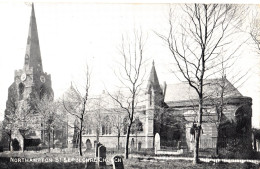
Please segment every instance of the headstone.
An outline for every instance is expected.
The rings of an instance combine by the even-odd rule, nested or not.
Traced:
[[[95,144],[95,157],[98,157],[98,149],[102,144],[98,142],[96,143]]]
[[[92,148],[92,145],[89,139],[86,141],[86,149],[89,150]]]
[[[122,157],[118,156],[114,156],[113,158],[112,156],[111,162],[112,160],[113,169],[124,169],[123,161]]]
[[[140,151],[141,149],[142,142],[138,142],[138,146],[137,150]]]
[[[106,147],[102,145],[98,147],[98,165],[99,167],[106,166]]]
[[[155,136],[155,149],[156,151],[160,150],[160,137],[159,133],[156,133]]]

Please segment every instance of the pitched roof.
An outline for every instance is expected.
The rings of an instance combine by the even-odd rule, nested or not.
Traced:
[[[239,97],[243,95],[225,78],[224,80],[220,79],[215,79],[205,80],[204,83],[205,84],[203,93],[204,97],[213,98],[215,98],[220,97],[221,87],[222,85],[224,88],[224,97]],[[183,83],[171,84],[167,85],[165,96],[165,102],[176,102],[194,100],[198,99],[198,96],[195,90],[186,82],[181,82]]]
[[[154,64],[154,60],[153,63],[149,78],[147,86],[147,90],[148,89],[151,87],[153,87],[154,90],[158,90],[161,91],[161,90],[158,78]]]

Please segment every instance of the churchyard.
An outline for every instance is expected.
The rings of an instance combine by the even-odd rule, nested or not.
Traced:
[[[252,168],[259,169],[260,165],[260,160],[243,161],[236,159],[225,161],[226,160],[219,161],[209,156],[210,152],[205,151],[201,153],[201,162],[195,166],[192,162],[192,152],[182,154],[178,155],[155,155],[153,151],[131,151],[129,159],[125,159],[123,154],[123,150],[109,149],[99,143],[93,149],[84,151],[83,156],[79,156],[78,149],[64,149],[56,148],[51,150],[49,153],[48,150],[32,151],[11,151],[5,151],[0,153],[0,168],[5,169],[15,168],[24,169],[33,169],[37,168],[42,169],[49,169],[47,168],[56,169],[64,168],[69,169],[71,168],[76,169],[104,169],[141,168],[173,168],[177,169],[186,168],[204,168],[215,169],[236,168],[241,169]]]

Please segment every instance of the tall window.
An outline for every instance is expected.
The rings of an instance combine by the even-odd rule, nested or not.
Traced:
[[[24,88],[25,88],[24,84],[22,83],[20,83],[19,86],[19,98],[22,99],[23,99]]]
[[[126,116],[123,121],[123,131],[124,135],[127,134],[128,121]]]
[[[112,134],[112,125],[110,120],[108,116],[106,116],[105,119],[105,124],[102,125],[102,135],[105,135]]]
[[[86,134],[92,134],[92,130],[90,125],[87,126]]]
[[[142,131],[143,131],[143,125],[141,121],[140,122],[139,117],[135,117],[137,118],[133,121],[132,129],[131,127],[131,132],[132,134],[136,134]]]
[[[102,135],[105,135],[105,128],[106,128],[104,124],[102,126]]]

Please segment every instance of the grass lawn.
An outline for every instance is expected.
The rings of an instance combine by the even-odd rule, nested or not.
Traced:
[[[130,169],[132,168],[137,169],[141,169],[145,168],[150,169],[148,168],[161,169],[207,169],[260,169],[260,166],[255,164],[249,163],[202,163],[195,165],[193,165],[191,161],[179,160],[169,160],[161,161],[163,160],[157,161],[149,161],[151,162],[144,161],[140,161],[140,162],[136,159],[131,159],[127,160],[124,160],[125,167]]]
[[[10,157],[14,157],[25,158],[29,159],[42,158],[47,158],[52,159],[59,158],[82,158],[76,153],[53,153],[31,152],[11,152],[7,153],[0,153],[0,169],[84,169],[86,163],[81,161],[76,162],[75,160],[73,161],[51,162],[47,161],[43,162],[24,162],[10,161]],[[260,165],[249,163],[204,163],[193,165],[191,161],[177,160],[151,160],[149,161],[141,160],[134,158],[129,159],[123,159],[123,162],[126,169],[140,169],[144,168],[151,169],[181,169],[185,168],[190,169],[230,169],[228,168],[237,169],[260,169]],[[107,158],[108,160],[106,169],[112,169],[112,166],[110,160],[113,154],[107,154]],[[94,157],[94,153],[85,153],[83,159],[87,158]],[[13,158],[16,159],[18,158]]]
[[[185,168],[190,169],[230,169],[228,168],[237,169],[259,169],[260,165],[249,163],[201,163],[194,166],[191,161],[177,160],[156,160],[144,161],[133,158],[131,159],[123,159],[124,165],[126,169],[142,169],[140,168],[155,169],[181,169]],[[0,168],[3,169],[85,169],[85,162],[43,162],[11,162],[9,157],[0,157]],[[49,153],[51,154],[39,154],[33,158],[48,158],[63,157],[67,156],[67,158],[72,157],[72,154],[58,154],[60,155]],[[112,165],[108,161],[106,169],[112,169]],[[17,156],[12,157],[17,157],[24,158],[28,154],[21,155],[21,153],[19,157],[16,153]],[[75,153],[74,156],[78,156]],[[32,153],[30,156],[32,157]]]
[[[189,161],[176,160],[172,161],[140,161],[136,159],[127,159],[129,160],[124,160],[124,165],[126,169],[141,169],[145,168],[150,169],[184,169],[182,168],[191,169],[231,169],[229,168],[236,169],[259,169],[260,166],[255,164],[249,163],[242,163],[244,164],[238,163],[220,163],[216,164],[212,163],[203,163],[195,165],[191,164],[193,163]],[[58,163],[54,162],[48,163],[31,163],[33,162],[25,163],[27,162],[21,163],[16,163],[10,162],[9,158],[0,157],[0,168],[3,169],[84,169],[85,167],[85,163],[78,163],[74,162],[66,163]],[[108,165],[106,169],[112,169],[112,165]]]

